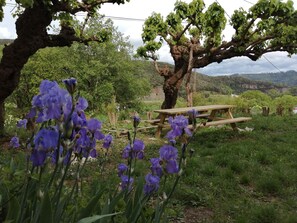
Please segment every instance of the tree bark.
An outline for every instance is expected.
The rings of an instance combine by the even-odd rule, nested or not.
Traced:
[[[20,15],[16,22],[17,37],[14,42],[4,47],[3,51],[3,55],[0,64],[0,103],[1,107],[0,112],[0,132],[3,133],[4,131],[4,122],[5,118],[4,113],[4,104],[5,100],[15,89],[19,83],[20,75],[21,70],[28,60],[30,56],[34,54],[38,49],[46,47],[46,39],[48,36],[46,29],[51,22],[52,18],[46,6],[41,3],[36,4],[31,8],[27,8],[22,15]]]
[[[161,106],[162,109],[167,109],[174,108],[176,104],[178,96],[178,93],[184,77],[187,73],[187,63],[175,63],[175,69],[173,73],[167,76],[164,76],[165,80],[164,79],[163,89],[165,96],[165,98]]]

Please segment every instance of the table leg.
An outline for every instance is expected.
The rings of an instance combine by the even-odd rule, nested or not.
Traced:
[[[230,107],[227,112],[227,116],[229,119],[233,119],[233,116]],[[238,129],[236,123],[230,123],[231,126],[234,131],[237,131]]]
[[[160,114],[160,122],[157,129],[156,134],[156,138],[160,138],[162,130],[166,117],[166,115],[164,114]]]
[[[214,120],[216,116],[216,112],[218,112],[216,110],[212,110],[209,116],[208,117],[208,122],[213,121]]]
[[[231,111],[230,108],[229,108],[227,112],[227,114],[228,118],[233,119],[233,116]]]

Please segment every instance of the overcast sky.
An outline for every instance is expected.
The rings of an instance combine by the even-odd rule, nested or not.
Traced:
[[[112,18],[116,27],[126,36],[128,36],[135,49],[142,44],[141,36],[143,20],[150,16],[153,11],[160,13],[165,17],[168,13],[172,11],[174,7],[175,0],[130,0],[130,2],[119,6],[115,4],[106,4],[101,8],[100,13],[108,17]],[[265,56],[254,62],[244,57],[239,57],[223,61],[223,62],[219,64],[215,63],[196,71],[210,75],[221,75],[239,73],[245,73],[274,72],[292,70],[297,70],[297,55],[289,58],[286,53],[276,52],[274,53],[265,54]],[[13,9],[14,1],[7,1],[8,3],[5,9],[5,16],[3,21],[0,25],[0,38],[16,38],[14,20],[10,14]],[[242,7],[245,9],[249,9],[256,0],[217,0],[226,11],[226,17],[231,16],[234,10]],[[162,47],[159,53],[160,57],[160,61],[173,62],[168,47]],[[228,25],[224,33],[224,39],[230,40],[234,30]],[[216,0],[205,0],[206,7]],[[297,0],[293,0],[295,8],[297,8]],[[191,0],[183,0],[187,2]]]

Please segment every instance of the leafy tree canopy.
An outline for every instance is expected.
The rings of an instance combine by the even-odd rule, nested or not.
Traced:
[[[108,103],[110,103],[113,95],[115,96],[116,102],[121,105],[126,106],[148,93],[150,86],[148,79],[142,76],[143,71],[141,65],[131,59],[132,47],[129,43],[113,25],[110,19],[104,22],[98,18],[92,18],[87,24],[88,28],[84,31],[90,35],[92,35],[102,29],[109,30],[111,37],[108,41],[101,43],[93,42],[88,45],[77,43],[73,44],[71,47],[49,48],[39,50],[36,54],[31,57],[22,71],[21,80],[19,86],[13,95],[13,100],[21,107],[30,105],[32,97],[38,93],[39,84],[43,79],[56,80],[61,80],[73,76],[78,80],[80,88],[79,87],[80,94],[89,100],[89,108],[101,108]]]
[[[164,77],[163,89],[165,94],[165,99],[161,108],[171,108],[175,106],[179,89],[182,83],[183,78],[187,76],[188,94],[191,92],[189,85],[192,68],[202,68],[214,62],[222,62],[223,60],[239,56],[245,56],[255,61],[266,53],[277,51],[286,51],[290,55],[297,53],[297,11],[294,9],[292,0],[285,2],[277,0],[260,0],[247,11],[241,8],[235,11],[229,22],[234,29],[234,33],[230,41],[225,41],[222,34],[227,22],[224,10],[218,2],[214,2],[206,10],[204,0],[193,0],[189,3],[180,0],[175,3],[174,11],[164,18],[158,13],[153,13],[145,22],[143,28],[142,38],[144,45],[138,48],[137,54],[146,59],[153,59],[157,70],[160,75]],[[173,70],[166,68],[159,68],[156,62],[158,58],[158,51],[164,43],[168,44],[175,65]]]
[[[225,28],[227,20],[224,14],[224,10],[216,1],[206,9],[203,0],[194,0],[188,4],[182,1],[176,1],[174,10],[165,19],[158,13],[153,13],[144,23],[142,38],[145,45],[138,49],[138,54],[146,58],[157,59],[157,52],[165,41],[170,47],[175,46],[180,46],[181,57],[185,51],[189,56],[188,49],[191,43],[196,44],[193,50],[193,67],[199,68],[207,65],[211,62],[220,62],[224,59],[230,58],[234,56],[248,56],[250,59],[255,60],[265,53],[276,51],[287,51],[290,55],[296,53],[297,40],[296,36],[297,30],[296,24],[297,18],[297,12],[293,6],[293,1],[282,2],[278,0],[260,0],[252,7],[247,11],[241,8],[235,11],[230,20],[230,25],[234,28],[235,32],[230,42],[223,41],[222,36],[222,32]],[[207,56],[214,60],[203,63]],[[170,52],[175,60],[179,57]]]

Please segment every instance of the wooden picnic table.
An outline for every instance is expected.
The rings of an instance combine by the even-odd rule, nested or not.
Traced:
[[[158,127],[156,133],[156,137],[160,137],[162,129],[163,128],[169,125],[164,123],[168,120],[168,117],[172,116],[183,115],[187,116],[189,111],[193,111],[194,110],[198,112],[197,118],[205,118],[208,120],[199,127],[206,127],[218,125],[230,124],[233,129],[237,130],[236,123],[243,122],[247,121],[252,119],[249,117],[240,117],[234,118],[232,112],[232,108],[236,107],[233,105],[206,105],[202,106],[188,107],[180,108],[164,109],[154,110],[154,112],[159,113],[159,119],[153,123],[159,126]]]

